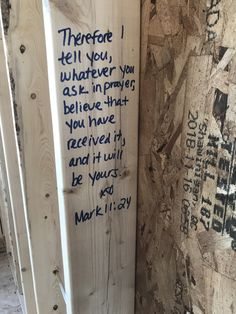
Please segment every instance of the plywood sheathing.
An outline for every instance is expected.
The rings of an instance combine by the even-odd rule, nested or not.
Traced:
[[[142,71],[140,119],[139,176],[139,210],[138,225],[136,313],[144,314],[161,313],[227,314],[236,313],[236,262],[233,227],[235,205],[231,198],[235,196],[234,187],[235,120],[236,64],[235,50],[236,42],[236,2],[229,0],[195,1],[173,0],[143,0],[142,5]],[[218,192],[227,194],[227,200],[219,200],[216,196]],[[209,143],[212,136],[218,139],[214,150]],[[228,172],[223,170],[222,159],[230,166]],[[189,129],[189,121],[196,121],[196,129]],[[210,200],[211,205],[205,203],[207,212],[202,209],[204,204],[202,198]],[[216,220],[224,226],[216,232]],[[217,212],[216,205],[224,208],[224,214]],[[219,187],[219,180],[224,180],[227,185]],[[225,143],[230,149],[223,148]]]

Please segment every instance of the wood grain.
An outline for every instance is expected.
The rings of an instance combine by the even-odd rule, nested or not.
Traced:
[[[42,9],[41,1],[27,1],[15,1],[11,3],[10,18],[10,24],[7,36],[7,44],[9,55],[9,64],[12,74],[11,80],[15,89],[13,90],[16,123],[19,127],[18,134],[21,152],[21,158],[26,204],[27,227],[29,231],[30,251],[37,308],[37,313],[59,313],[64,314],[66,310],[55,273],[59,270],[59,275],[63,279],[60,237],[58,206],[56,194],[55,164],[54,157],[49,93],[47,71],[46,55]]]
[[[1,159],[0,166],[0,203],[3,221],[3,232],[5,237],[6,243],[6,253],[8,254],[14,282],[20,294],[22,294],[22,283],[21,279],[19,257],[17,247],[17,235],[14,223],[12,211],[12,206],[10,197],[10,193],[7,178],[7,172],[5,162],[4,152],[2,138],[0,133],[0,161]]]
[[[136,297],[137,313],[168,313],[227,314],[236,313],[235,254],[233,226],[235,217],[234,180],[235,158],[234,153],[235,137],[235,4],[231,0],[209,1],[147,1],[142,2],[142,73],[139,151],[139,205],[137,255],[137,284]],[[224,162],[228,167],[222,166]]]
[[[45,12],[48,58],[49,71],[55,74],[56,85],[51,85],[52,110],[54,114],[54,134],[58,181],[58,195],[60,200],[61,224],[67,223],[61,237],[65,240],[63,247],[64,251],[64,265],[68,280],[65,285],[66,292],[70,299],[68,303],[68,312],[85,314],[96,313],[128,314],[134,312],[135,233],[136,227],[136,196],[138,113],[139,50],[139,1],[92,0],[60,1],[44,1]],[[109,145],[93,145],[74,150],[68,150],[67,145],[70,138],[78,139],[84,136],[101,136],[110,132],[112,136],[121,130],[126,141],[123,158],[115,158],[107,162],[93,163],[92,157],[100,152],[102,156],[107,153],[121,150],[121,141],[115,143],[111,141]],[[98,92],[93,94],[91,86],[98,83],[103,87],[106,82],[115,80],[122,81],[122,77],[119,72],[119,67],[126,64],[135,66],[135,74],[125,76],[135,80],[135,92],[128,88],[120,89],[111,89],[106,94]],[[71,28],[72,34],[93,34],[97,30],[101,33],[112,32],[112,41],[101,44],[84,43],[77,46],[72,38],[71,45],[63,44],[63,31],[57,32],[64,28]],[[75,81],[60,83],[60,73],[64,71],[70,71],[74,69],[79,72],[89,68],[94,70],[115,65],[117,68],[112,75]],[[80,112],[76,114],[64,114],[63,100],[70,104],[76,101],[83,103],[92,103],[98,101],[102,102],[102,111]],[[71,98],[63,96],[63,89],[74,84],[77,88],[80,84],[90,91],[87,95],[81,94]],[[127,96],[129,100],[128,106],[112,108],[106,107],[104,101],[108,95],[118,99]],[[82,60],[62,65],[58,60],[63,51],[67,53],[82,52]],[[115,118],[115,124],[106,123],[97,127],[88,123],[89,116],[95,118],[104,117],[113,114]],[[98,180],[93,185],[88,175],[99,171],[103,173],[112,169],[117,169],[117,175]],[[100,60],[91,65],[85,54],[100,51],[108,52],[109,60]],[[75,167],[69,167],[69,162],[72,158],[82,156],[89,156],[91,160],[84,166],[80,164]],[[128,210],[122,210],[118,212],[116,207],[121,198],[132,196],[132,203]],[[70,132],[66,123],[71,119],[78,120],[84,120],[85,125]],[[83,183],[77,186],[72,186],[72,172],[83,175]],[[91,211],[91,218],[75,223],[76,211],[80,216],[82,211],[89,217]],[[102,196],[101,191],[114,185],[113,193]],[[102,216],[93,214],[98,205],[101,209]],[[112,212],[107,212],[106,205],[112,204],[113,208]],[[125,36],[122,39],[122,24]],[[50,38],[50,27],[53,34]]]
[[[36,313],[36,305],[34,291],[32,271],[30,258],[26,219],[24,210],[25,208],[25,202],[23,189],[21,179],[20,164],[18,146],[14,122],[13,102],[12,102],[10,81],[7,64],[7,53],[4,47],[4,39],[2,23],[1,24],[0,57],[2,61],[0,67],[0,71],[2,79],[2,83],[0,87],[0,129],[2,134],[4,153],[4,159],[6,167],[7,180],[7,184],[9,188],[9,192],[14,226],[14,231],[16,235],[16,248],[19,260],[19,266],[21,273],[19,280],[22,282],[22,293],[24,297],[25,308],[28,313]]]

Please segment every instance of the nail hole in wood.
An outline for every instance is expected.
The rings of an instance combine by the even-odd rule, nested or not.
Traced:
[[[26,48],[24,45],[21,45],[20,48],[20,52],[23,54],[25,52]]]
[[[53,308],[54,312],[55,311],[58,309],[58,305],[54,305]]]
[[[31,99],[36,99],[36,94],[34,93],[31,94]]]

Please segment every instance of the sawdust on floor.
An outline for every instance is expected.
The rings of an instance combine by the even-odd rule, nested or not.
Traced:
[[[19,300],[16,287],[11,271],[11,269],[8,257],[6,253],[1,253],[0,256],[0,313],[3,314],[8,314],[23,313],[21,309],[20,301]]]

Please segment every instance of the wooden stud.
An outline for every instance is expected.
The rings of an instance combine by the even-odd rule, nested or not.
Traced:
[[[21,272],[20,280],[22,280],[22,291],[24,298],[24,305],[27,313],[36,313],[36,302],[34,292],[31,263],[30,261],[29,246],[27,234],[26,213],[24,210],[26,210],[24,194],[21,177],[18,147],[14,122],[13,102],[12,102],[10,81],[8,69],[6,52],[4,48],[4,37],[2,23],[1,24],[0,57],[2,61],[0,65],[0,73],[2,78],[2,82],[0,88],[0,128],[3,141],[4,159],[6,167],[6,177],[9,189],[9,195],[16,238],[16,247],[18,255],[20,272]]]
[[[51,99],[54,127],[54,136],[57,168],[58,190],[61,218],[65,275],[65,289],[68,297],[67,308],[68,313],[81,313],[85,314],[96,313],[130,314],[134,312],[135,241],[136,233],[136,193],[138,120],[140,2],[136,0],[127,1],[105,0],[78,0],[72,1],[43,1],[47,44]],[[65,82],[60,76],[65,72],[69,75],[70,71],[75,72],[74,77]],[[84,137],[83,147],[72,148],[72,140],[79,145]],[[104,161],[110,152],[111,161]],[[123,76],[120,67],[124,70],[126,64],[126,72]],[[99,145],[94,143],[100,139]],[[71,98],[67,93],[72,93]],[[119,85],[123,83],[123,88]]]
[[[53,272],[56,268],[61,272],[62,266],[61,250],[58,215],[58,204],[56,194],[55,166],[53,148],[50,105],[48,87],[47,69],[41,1],[33,0],[11,2],[10,19],[10,24],[7,36],[7,46],[9,54],[9,63],[12,73],[11,79],[14,83],[14,87],[15,121],[18,127],[18,135],[26,200],[27,227],[29,232],[30,251],[37,308],[37,312],[45,314],[53,313],[55,304],[57,305],[57,312],[62,314],[66,313],[63,297],[60,291],[57,279]]]

